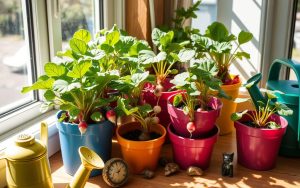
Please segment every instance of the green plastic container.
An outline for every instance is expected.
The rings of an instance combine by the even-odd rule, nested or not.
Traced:
[[[286,133],[283,138],[280,149],[279,154],[283,156],[294,157],[300,157],[300,138],[299,105],[300,107],[299,100],[300,92],[299,88],[300,82],[300,64],[295,63],[289,59],[276,59],[271,66],[270,69],[267,82],[267,89],[274,90],[278,90],[284,93],[282,94],[276,94],[278,97],[278,101],[286,105],[293,110],[293,115],[289,116],[285,116],[289,123],[287,128]],[[295,72],[297,79],[296,81],[290,80],[279,80],[279,76],[281,67],[288,67]]]

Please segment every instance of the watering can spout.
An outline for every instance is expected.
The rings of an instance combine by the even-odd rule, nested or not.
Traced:
[[[260,81],[262,77],[262,75],[260,72],[249,79],[246,84],[246,88],[248,91],[257,110],[259,105],[258,102],[259,101],[266,102],[266,100],[262,94],[259,89],[258,84]]]
[[[42,122],[41,125],[40,138],[42,142],[46,147],[47,149],[48,147],[48,127],[46,123],[44,122]]]
[[[65,187],[68,188],[84,188],[85,185],[87,180],[88,179],[90,174],[93,169],[103,169],[104,167],[104,163],[102,159],[101,159],[99,155],[90,149],[86,147],[82,146],[83,147],[80,147],[78,151],[81,159],[82,164],[81,165],[75,174],[70,184]]]

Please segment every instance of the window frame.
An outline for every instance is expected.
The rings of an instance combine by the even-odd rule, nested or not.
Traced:
[[[26,6],[30,14],[26,12],[27,18],[31,29],[27,31],[32,33],[30,37],[34,44],[30,44],[30,51],[32,55],[34,68],[33,72],[37,79],[39,75],[44,74],[44,65],[53,59],[57,51],[61,50],[61,27],[60,16],[55,16],[55,14],[60,14],[59,0],[23,0],[30,6]],[[35,91],[36,100],[30,102],[17,108],[15,108],[13,112],[5,114],[3,117],[0,117],[0,142],[16,132],[23,130],[30,126],[27,122],[31,122],[41,117],[47,118],[47,115],[40,113],[40,106],[44,98],[43,96],[43,92],[39,91]],[[95,28],[96,31],[103,28],[107,22],[104,13],[104,9],[108,12],[114,12],[110,9],[114,7],[106,7],[105,1],[110,1],[108,0],[93,0],[95,8]],[[53,116],[54,108],[49,110],[48,116]]]

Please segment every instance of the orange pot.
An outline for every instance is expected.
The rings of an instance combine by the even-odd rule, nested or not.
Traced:
[[[140,123],[136,122],[130,122],[132,123],[125,124],[117,128],[117,140],[121,146],[122,154],[124,159],[128,164],[131,172],[136,174],[140,173],[145,169],[155,170],[157,166],[158,161],[160,154],[161,148],[165,140],[166,135],[166,131],[164,127],[160,124],[151,126],[151,130],[162,135],[162,136],[156,139],[147,141],[134,141],[125,139],[121,135],[126,133],[137,129],[141,129]]]
[[[231,119],[231,114],[235,112],[236,112],[236,107],[237,105],[233,100],[238,97],[239,93],[239,89],[241,85],[241,82],[239,82],[239,83],[231,85],[222,85],[221,87],[227,95],[232,97],[232,100],[228,100],[223,98],[221,98],[221,102],[223,103],[223,107],[221,110],[221,112],[219,117],[217,120],[217,124],[220,130],[220,135],[223,135],[231,133],[234,129],[234,123]]]

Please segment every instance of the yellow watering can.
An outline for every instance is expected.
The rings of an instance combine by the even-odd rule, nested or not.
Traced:
[[[9,188],[53,188],[53,186],[50,169],[49,163],[47,155],[47,149],[48,131],[46,123],[41,123],[41,140],[37,140],[31,135],[26,134],[22,134],[18,135],[14,143],[8,147],[5,152],[5,156],[0,158],[6,160],[6,175],[7,183]],[[86,147],[80,147],[79,152],[81,159],[82,163],[75,175],[71,183],[66,188],[83,188],[90,174],[93,169],[101,169],[104,167],[104,163],[100,157],[93,151]]]

